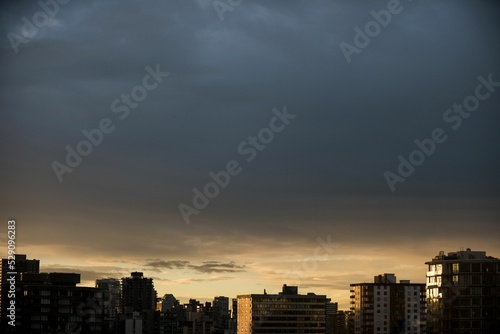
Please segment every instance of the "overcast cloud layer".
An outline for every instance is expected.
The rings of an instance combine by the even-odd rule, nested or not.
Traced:
[[[500,86],[455,130],[442,118],[445,111],[475,92],[479,76],[500,83],[500,5],[494,1],[401,1],[399,13],[348,62],[339,46],[343,42],[354,45],[355,27],[363,29],[377,11],[387,9],[389,1],[243,1],[231,11],[224,12],[222,22],[211,0],[143,1],[73,1],[60,6],[50,21],[14,50],[8,33],[23,36],[23,16],[33,23],[33,15],[42,10],[36,2],[14,2],[0,6],[1,164],[0,190],[2,221],[17,218],[19,251],[40,259],[47,270],[75,268],[83,272],[87,283],[99,276],[123,276],[134,270],[141,270],[154,279],[160,292],[194,298],[255,292],[261,285],[278,289],[286,272],[299,271],[292,280],[309,290],[326,293],[347,305],[348,285],[391,270],[403,278],[425,281],[425,262],[440,250],[455,251],[461,246],[481,249],[500,257],[499,229],[500,185],[499,125]],[[182,203],[193,206],[193,188],[201,189],[211,179],[208,173],[223,170],[231,159],[239,162],[242,171],[186,225],[178,207]],[[416,146],[413,140],[430,138],[434,128],[442,128],[448,138],[402,183],[397,183],[392,193],[383,172],[397,173],[399,154],[407,159]],[[74,149],[85,138],[81,131],[97,128],[103,118],[111,119],[114,128],[81,164],[59,182],[52,162],[65,163],[67,145]],[[256,136],[284,106],[289,114],[296,115],[250,163],[237,147],[250,136]],[[113,101],[142,83],[150,67],[170,74],[125,116],[112,110]],[[329,235],[338,246],[332,254],[304,266],[304,260],[313,256],[319,238]]]

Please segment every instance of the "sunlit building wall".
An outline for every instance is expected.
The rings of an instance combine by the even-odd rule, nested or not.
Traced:
[[[500,260],[486,255],[485,251],[474,251],[468,249],[464,251],[452,252],[445,255],[442,250],[432,261],[426,262],[428,268],[426,285],[427,293],[427,304],[428,312],[427,317],[428,333],[467,333],[474,334],[497,333],[500,328]]]

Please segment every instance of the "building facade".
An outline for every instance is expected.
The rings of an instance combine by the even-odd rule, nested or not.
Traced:
[[[122,312],[125,313],[125,308],[131,308],[132,311],[139,312],[146,310],[156,310],[156,302],[157,294],[152,279],[144,277],[142,272],[132,272],[130,277],[122,278],[122,295],[121,302]],[[128,309],[127,312],[131,312]]]
[[[326,334],[333,334],[335,325],[334,323],[335,321],[335,315],[337,314],[338,310],[338,303],[327,302],[325,310],[326,320]]]
[[[353,326],[353,330],[355,334],[397,334],[401,333],[412,334],[416,334],[425,333],[426,329],[425,310],[425,284],[414,284],[406,280],[402,280],[397,284],[395,274],[375,275],[373,283],[363,283],[351,284],[351,307]]]
[[[309,333],[324,334],[326,330],[326,305],[330,300],[324,295],[317,295],[313,293],[309,293],[305,295],[298,294],[298,287],[294,286],[288,286],[285,284],[282,290],[279,294],[257,294],[241,295],[237,296],[238,301],[237,306],[237,334],[244,334],[299,333]]]
[[[486,255],[485,251],[474,251],[467,249],[464,251],[452,252],[447,255],[442,251],[430,261],[426,263],[428,267],[426,287],[427,291],[427,306],[428,310],[427,321],[429,333],[464,333],[477,334],[498,333],[500,326],[500,260]]]
[[[231,314],[230,329],[235,332],[237,331],[237,326],[238,308],[237,310],[238,299],[236,298],[232,298]]]
[[[350,325],[351,325],[352,321],[351,320],[352,316],[351,315],[351,311],[347,311],[339,310],[334,314],[333,319],[333,329],[332,333],[335,334],[349,334],[353,333],[353,330]]]
[[[179,306],[180,304],[173,294],[166,294],[162,297],[161,302],[161,312],[167,312]]]
[[[103,307],[102,294],[98,289],[91,287],[82,287],[76,286],[80,281],[80,274],[72,273],[26,273],[21,276],[23,295],[20,301],[20,314],[21,318],[20,325],[16,327],[17,333],[41,334],[46,333],[103,333]]]
[[[126,277],[122,278],[122,286],[121,303],[122,313],[119,318],[118,325],[119,329],[128,328],[137,332],[139,327],[143,333],[157,333],[159,330],[160,311],[156,311],[157,303],[157,293],[154,287],[153,279],[144,277],[143,272],[132,272],[130,277]],[[140,319],[137,318],[137,314],[140,314]]]
[[[111,333],[113,332],[118,313],[120,312],[121,306],[120,307],[121,299],[121,285],[120,280],[113,278],[107,278],[103,279],[97,279],[95,285],[96,288],[100,290],[103,296],[104,321],[106,332]]]
[[[217,331],[222,332],[230,327],[229,322],[230,317],[229,304],[229,298],[222,296],[215,296],[213,303],[213,312],[214,324]]]

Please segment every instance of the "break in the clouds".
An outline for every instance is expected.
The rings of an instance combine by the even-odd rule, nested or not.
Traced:
[[[145,274],[159,278],[157,288],[186,296],[199,293],[228,294],[253,292],[264,285],[280,289],[283,273],[301,267],[314,253],[318,237],[329,235],[340,246],[333,257],[310,272],[300,269],[300,284],[343,298],[336,289],[348,289],[348,282],[392,270],[400,277],[416,280],[426,273],[423,263],[442,250],[453,251],[461,247],[481,248],[500,257],[499,231],[500,160],[498,152],[500,87],[499,4],[494,1],[400,1],[389,22],[376,33],[365,30],[397,1],[247,0],[220,15],[211,1],[195,0],[155,1],[111,0],[107,1],[68,1],[42,26],[39,2],[10,2],[0,6],[0,104],[2,121],[0,125],[0,192],[2,220],[17,218],[20,250],[46,263],[61,263],[64,267],[109,266],[115,260],[123,270],[92,269],[86,278],[103,274],[129,275],[129,271],[144,269]],[[209,173],[223,171],[231,159],[239,162],[242,169],[186,227],[177,206],[192,202],[196,190],[213,181]],[[273,109],[284,107],[297,118],[270,141],[267,136]],[[427,143],[435,128],[441,128],[448,137],[419,163],[416,140]],[[237,150],[241,142],[252,142],[257,155],[249,164]],[[384,175],[386,171],[399,175],[409,174],[391,190]],[[358,48],[347,63],[342,42]],[[52,162],[67,166],[60,183]],[[13,49],[12,33],[25,39]],[[40,26],[29,33],[27,21]]]

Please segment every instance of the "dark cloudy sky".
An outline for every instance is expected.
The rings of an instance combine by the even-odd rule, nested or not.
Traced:
[[[43,271],[81,271],[85,285],[102,276],[122,277],[137,269],[154,278],[159,294],[201,298],[278,290],[283,283],[299,284],[302,292],[324,293],[348,308],[348,283],[371,280],[374,275],[393,271],[399,278],[425,282],[425,262],[442,250],[455,251],[462,247],[485,250],[491,255],[500,257],[500,190],[499,125],[500,87],[480,88],[482,94],[490,93],[460,124],[442,119],[447,110],[475,93],[479,76],[500,83],[500,5],[494,1],[402,1],[388,23],[347,61],[340,47],[342,42],[355,45],[355,29],[375,20],[369,11],[385,10],[393,1],[245,0],[219,17],[212,0],[100,1],[71,1],[52,10],[52,18],[45,20],[36,1],[6,1],[0,6],[1,218],[18,220],[18,251],[41,260]],[[231,159],[237,161],[243,170],[186,225],[178,205],[193,205],[193,188],[202,189],[211,179],[208,173],[223,170]],[[441,128],[448,138],[392,192],[383,174],[387,171],[398,174],[399,155],[407,159],[416,146],[413,140],[430,138],[435,128]],[[53,168],[54,161],[65,165],[66,145],[74,149],[85,138],[81,131],[97,128],[102,119],[109,119],[114,128],[71,173],[64,173],[60,183]],[[125,117],[110,108],[113,102],[143,83],[148,67],[170,73]],[[295,117],[249,162],[238,146],[260,132],[283,108]],[[317,237],[334,242],[334,252],[316,257]],[[36,19],[40,27],[30,32],[26,23]]]

